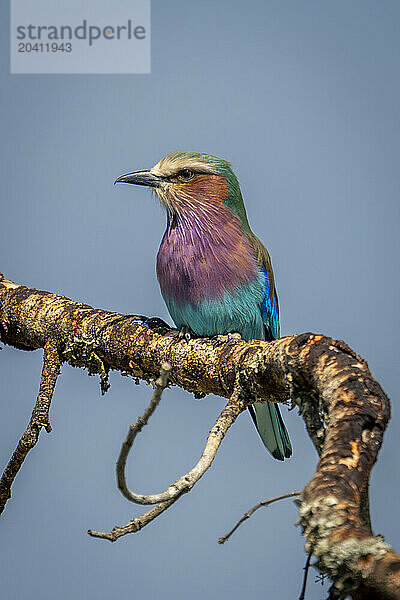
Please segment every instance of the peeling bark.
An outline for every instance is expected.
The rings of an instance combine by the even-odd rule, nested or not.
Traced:
[[[290,336],[269,343],[257,340],[246,342],[235,336],[220,336],[216,339],[180,340],[163,321],[136,315],[122,315],[77,303],[62,296],[17,285],[0,278],[0,338],[3,342],[25,350],[44,348],[51,342],[56,345],[60,361],[88,369],[90,373],[99,373],[103,393],[108,388],[107,376],[110,369],[116,369],[147,381],[157,377],[162,363],[169,362],[171,366],[170,381],[200,396],[211,393],[230,398],[237,383],[251,401],[286,401],[290,398],[298,405],[310,436],[320,456],[316,473],[301,495],[299,520],[306,538],[306,550],[316,556],[320,570],[333,579],[331,598],[351,595],[355,599],[400,599],[400,559],[379,536],[373,537],[370,526],[368,500],[368,483],[371,470],[376,460],[390,415],[389,400],[370,372],[367,363],[343,342],[310,333]]]

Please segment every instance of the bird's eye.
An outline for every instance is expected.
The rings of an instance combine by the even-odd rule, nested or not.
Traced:
[[[183,179],[190,179],[194,175],[193,171],[192,171],[188,169],[183,169],[185,170],[180,171],[179,176]]]

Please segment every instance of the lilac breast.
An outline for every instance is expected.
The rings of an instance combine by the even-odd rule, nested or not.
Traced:
[[[226,208],[219,206],[216,210],[199,211],[183,218],[176,215],[168,218],[167,227],[157,257],[157,274],[161,289],[164,296],[180,304],[188,303],[195,305],[206,299],[222,298],[226,291],[232,291],[244,284],[251,282],[257,275],[258,271],[249,241],[242,231],[239,219]]]

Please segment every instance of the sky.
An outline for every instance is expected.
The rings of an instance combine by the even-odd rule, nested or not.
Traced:
[[[165,214],[147,189],[112,185],[116,177],[129,171],[150,167],[169,151],[186,150],[211,153],[231,161],[242,187],[250,222],[272,255],[280,302],[282,335],[313,331],[344,340],[368,361],[372,373],[392,399],[392,418],[370,483],[373,529],[399,550],[400,538],[397,432],[400,425],[398,404],[399,258],[399,205],[400,5],[397,1],[228,0],[195,2],[152,0],[152,72],[146,75],[9,75],[9,3],[0,4],[0,151],[1,201],[0,270],[11,280],[113,311],[158,316],[171,322],[159,291],[155,273],[155,257],[165,225]],[[53,432],[42,435],[19,472],[1,522],[0,548],[3,596],[11,600],[27,596],[47,600],[127,598],[205,599],[298,598],[306,555],[294,504],[290,499],[258,512],[222,547],[216,542],[248,508],[263,499],[303,487],[312,477],[318,459],[297,412],[281,409],[293,442],[294,456],[283,464],[269,458],[247,414],[242,415],[224,440],[214,464],[193,490],[143,531],[112,544],[88,537],[87,529],[110,529],[141,513],[140,508],[127,502],[116,489],[115,463],[129,424],[142,412],[152,393],[149,387],[112,372],[110,392],[101,397],[98,378],[64,364],[50,412]],[[143,493],[156,493],[192,467],[202,451],[206,436],[225,402],[213,395],[201,400],[175,387],[165,392],[159,408],[128,461],[128,485]],[[0,463],[5,466],[29,419],[39,385],[42,351],[26,352],[3,346],[0,356],[2,418],[0,424]],[[315,571],[311,572],[307,600],[321,600],[327,596],[328,584],[315,583]]]

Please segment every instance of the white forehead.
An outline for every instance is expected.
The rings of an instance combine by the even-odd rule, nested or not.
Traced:
[[[187,155],[184,153],[173,153],[175,154],[170,154],[161,159],[151,170],[152,174],[159,176],[167,177],[175,174],[184,169],[186,169],[208,173],[215,173],[215,170],[209,162],[200,156]]]

